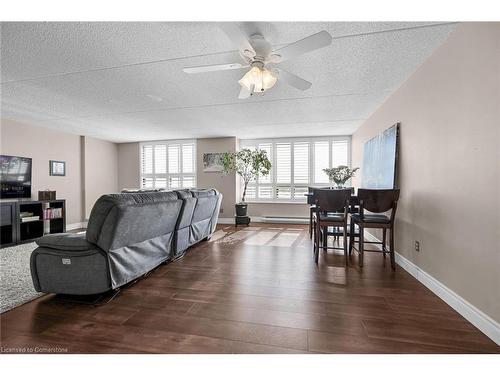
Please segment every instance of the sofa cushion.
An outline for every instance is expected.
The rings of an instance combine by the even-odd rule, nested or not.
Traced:
[[[91,250],[96,248],[95,246],[87,241],[84,233],[80,234],[72,233],[61,233],[59,234],[52,234],[46,235],[36,240],[37,245],[41,247],[49,248],[54,249],[74,251],[78,251]]]
[[[217,195],[217,191],[214,189],[191,189],[191,192],[193,196],[198,198],[203,197],[205,197]]]

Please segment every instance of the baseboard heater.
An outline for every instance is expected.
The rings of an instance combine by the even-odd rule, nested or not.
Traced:
[[[277,223],[289,223],[302,224],[306,224],[309,222],[309,218],[305,217],[295,217],[275,216],[264,216],[260,218],[262,222]]]

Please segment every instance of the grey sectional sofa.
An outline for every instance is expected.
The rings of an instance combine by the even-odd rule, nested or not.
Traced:
[[[44,236],[36,241],[39,247],[31,254],[31,273],[35,289],[40,292],[63,294],[84,295],[102,293],[119,287],[147,273],[162,263],[182,256],[189,247],[198,242],[209,237],[214,232],[222,199],[222,195],[213,189],[188,189],[173,191],[112,194],[101,196],[96,202],[91,212],[86,233],[82,234],[65,233]]]

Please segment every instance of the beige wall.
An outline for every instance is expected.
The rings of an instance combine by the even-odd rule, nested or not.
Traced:
[[[32,199],[38,199],[38,191],[48,189],[57,191],[57,198],[66,199],[67,219],[67,225],[80,223],[84,221],[96,199],[103,194],[117,191],[117,145],[110,142],[52,130],[45,128],[21,123],[1,118],[1,132],[0,153],[4,154],[29,157],[33,159],[32,164]],[[49,160],[60,160],[66,162],[66,176],[49,176]]]
[[[221,173],[207,172],[203,172],[203,153],[212,153],[233,152],[237,150],[237,140],[232,136],[227,138],[213,138],[197,139],[197,187],[202,188],[215,188],[223,194],[223,201],[222,203],[220,217],[234,217],[235,211],[234,206],[239,196],[237,196],[237,187],[235,174],[231,174],[225,175]]]
[[[357,130],[352,139],[353,165],[361,165],[364,142],[397,122],[401,122],[400,162],[399,166],[401,194],[397,215],[396,230],[396,250],[421,268],[495,320],[500,322],[500,301],[498,290],[500,283],[500,199],[499,194],[500,174],[499,155],[500,103],[500,53],[499,49],[500,25],[496,24],[462,24],[436,52]],[[420,241],[420,252],[414,252],[414,240]],[[354,184],[359,186],[359,177]]]
[[[125,188],[135,189],[140,188],[140,143],[128,143],[118,144],[118,190],[121,190]]]
[[[82,189],[81,149],[80,136],[51,130],[44,128],[1,119],[1,137],[0,150],[1,154],[20,156],[32,158],[32,199],[38,199],[38,191],[48,189],[57,191],[57,198],[66,199],[67,224],[79,223],[83,220]],[[66,161],[66,176],[49,176],[49,160]]]
[[[96,200],[103,194],[114,193],[118,191],[118,148],[117,144],[110,142],[88,137],[82,137],[84,146],[82,150],[84,157],[84,198],[86,219],[88,220],[92,208]]]

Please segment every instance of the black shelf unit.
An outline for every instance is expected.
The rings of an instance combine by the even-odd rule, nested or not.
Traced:
[[[2,202],[0,208],[1,215],[0,218],[0,247],[7,246],[15,245],[17,241],[17,222],[16,217],[17,213],[16,208],[16,202]]]
[[[65,200],[59,199],[57,200],[43,201],[31,200],[1,201],[1,232],[0,247],[9,246],[29,242],[46,234],[63,233],[66,231],[66,215]],[[44,209],[55,208],[61,209],[61,217],[44,219]],[[34,216],[39,216],[39,220],[27,221],[23,222],[20,216],[21,212],[28,212]]]

